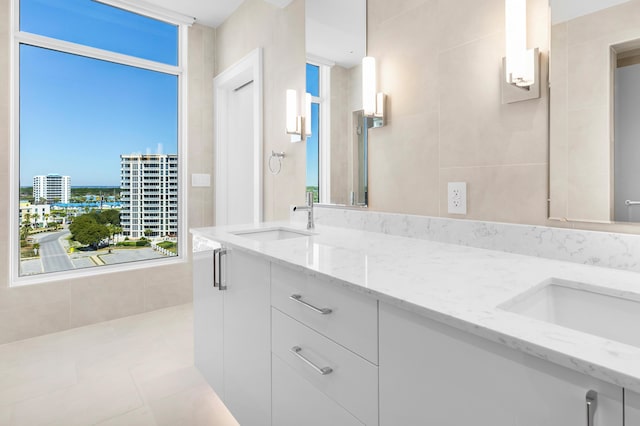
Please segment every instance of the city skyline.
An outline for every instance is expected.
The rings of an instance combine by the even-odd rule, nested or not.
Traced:
[[[166,153],[178,153],[178,80],[177,76],[51,50],[21,43],[20,50],[20,161],[19,178],[21,187],[30,185],[33,176],[52,173],[73,177],[75,186],[119,186],[120,154],[155,152],[157,145],[162,144]],[[72,3],[49,1],[21,1],[20,19],[21,29],[48,36],[172,64],[177,60],[177,50],[166,49],[167,43],[177,46],[177,33],[174,26],[126,12],[94,2],[76,1]],[[101,15],[106,19],[91,19]],[[91,26],[92,31],[86,31],[86,25]]]
[[[162,144],[158,144],[154,153],[148,148],[143,152],[136,152],[122,153],[118,155],[118,166],[114,174],[114,183],[102,184],[75,184],[71,185],[71,188],[120,188],[120,157],[123,155],[154,155],[158,154],[173,155],[178,155],[176,152],[164,153]],[[62,176],[71,177],[71,175],[66,173],[52,172],[45,172],[43,173],[37,173],[30,177],[26,177],[26,181],[31,184],[25,184],[23,173],[20,174],[20,188],[28,188],[32,187],[33,179],[38,176]],[[73,178],[71,182],[76,182]]]

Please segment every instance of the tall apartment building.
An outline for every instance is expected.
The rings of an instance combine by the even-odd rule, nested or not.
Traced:
[[[34,176],[33,181],[33,196],[36,204],[40,204],[43,199],[48,203],[59,202],[68,204],[71,196],[71,178],[68,176],[63,176],[56,174],[50,174],[48,175]]]
[[[177,235],[178,229],[178,157],[174,154],[134,154],[130,155],[121,155],[121,207],[120,220],[124,235],[134,238],[139,238],[145,236],[145,230],[150,230],[152,236],[160,237]]]

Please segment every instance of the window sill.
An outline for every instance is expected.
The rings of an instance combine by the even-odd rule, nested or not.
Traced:
[[[170,265],[177,265],[187,263],[188,259],[182,255],[164,259],[153,259],[122,264],[108,265],[79,269],[73,269],[66,271],[45,273],[19,277],[13,276],[10,288],[14,288],[33,285],[69,280],[112,275],[124,272],[141,270]]]

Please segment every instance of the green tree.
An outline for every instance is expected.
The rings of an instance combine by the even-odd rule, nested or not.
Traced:
[[[26,226],[30,225],[31,221],[31,214],[27,212],[23,216],[23,225],[27,225]]]
[[[145,237],[147,237],[147,238],[151,236],[152,236],[153,232],[153,230],[151,229],[145,229],[144,232]]]
[[[122,227],[116,225],[110,224],[106,224],[107,228],[109,231],[109,236],[112,241],[113,241],[115,235],[122,233]]]
[[[29,236],[30,226],[26,224],[20,228],[20,239],[26,241],[26,238]]]
[[[98,221],[101,223],[108,224],[106,223],[116,226],[120,226],[120,211],[116,209],[109,209],[103,211],[99,214],[100,218]]]
[[[86,214],[77,217],[69,227],[69,229],[72,234],[73,239],[84,245],[89,245],[95,247],[103,240],[108,238],[110,235],[109,230],[106,225],[98,223],[93,214]]]

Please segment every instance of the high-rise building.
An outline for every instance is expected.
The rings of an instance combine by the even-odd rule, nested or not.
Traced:
[[[121,200],[122,206],[120,216],[121,225],[124,235],[134,238],[140,238],[146,235],[157,237],[176,236],[178,231],[178,156],[174,154],[133,154],[131,155],[121,155]]]
[[[36,204],[40,204],[43,200],[50,204],[56,202],[65,203],[69,203],[71,195],[71,178],[68,176],[63,176],[56,174],[50,174],[48,175],[34,176],[33,181],[33,196]]]

